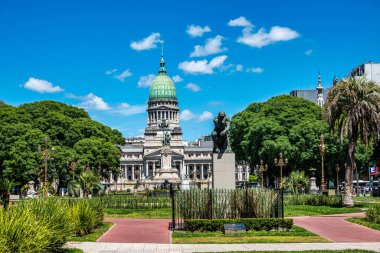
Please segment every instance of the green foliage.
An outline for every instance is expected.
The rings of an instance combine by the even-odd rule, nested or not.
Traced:
[[[98,200],[99,204],[105,208],[131,209],[152,209],[171,208],[171,197],[166,197],[132,196],[115,196],[104,196],[100,198],[93,198],[93,200],[91,201]]]
[[[340,207],[342,207],[342,197],[340,196],[331,196],[312,194],[304,194],[298,195],[300,194],[296,195],[289,195],[284,197],[284,203],[288,205],[302,205],[319,206]]]
[[[5,178],[4,179],[0,179],[0,188],[1,200],[3,201],[4,209],[7,209],[9,202],[10,194],[11,189],[19,184],[9,180]]]
[[[374,222],[372,223],[380,224],[380,211],[379,206],[374,206],[376,207],[370,207],[366,212],[365,220],[369,222]]]
[[[74,222],[75,226],[75,231],[74,231],[77,235],[82,236],[86,235],[92,232],[93,229],[101,225],[103,220],[103,210],[101,206],[97,206],[92,202],[88,201],[84,201],[78,200],[73,203],[71,210],[71,216]]]
[[[124,141],[119,131],[111,129],[91,119],[85,111],[76,107],[53,101],[42,101],[22,105],[18,107],[0,104],[0,177],[6,177],[24,185],[30,180],[39,182],[44,168],[42,154],[37,152],[39,147],[45,149],[44,138],[48,138],[48,149],[55,147],[56,151],[48,163],[48,181],[58,180],[59,187],[66,187],[69,181],[73,180],[71,172],[67,162],[75,162],[77,166],[74,172],[77,176],[88,167],[97,175],[108,179],[111,172],[118,172],[120,150],[113,144],[122,144]]]
[[[287,190],[293,194],[297,194],[302,193],[302,188],[304,192],[305,190],[309,188],[309,178],[306,176],[305,175],[304,171],[300,171],[294,170],[296,171],[292,171],[289,176],[283,179],[284,181],[284,185]]]
[[[88,233],[101,224],[103,217],[103,212],[102,208],[84,200],[79,200],[74,202],[70,202],[64,199],[48,198],[40,199],[24,200],[17,206],[10,207],[5,211],[0,211],[0,252],[55,252],[59,251],[73,233],[77,233],[83,235]]]
[[[254,103],[249,106],[243,111],[236,114],[232,117],[230,135],[232,148],[236,154],[238,160],[249,162],[252,168],[262,160],[269,165],[267,173],[272,179],[279,176],[279,169],[275,167],[273,159],[281,152],[289,159],[288,166],[284,167],[284,176],[289,171],[297,169],[298,170],[307,171],[312,167],[320,167],[319,140],[321,134],[325,134],[326,143],[330,143],[327,150],[326,158],[333,158],[338,162],[339,158],[336,154],[340,151],[339,142],[332,136],[328,134],[329,130],[327,124],[322,118],[322,109],[315,104],[304,99],[286,95],[274,97],[266,102],[260,103]]]
[[[341,140],[345,139],[350,143],[346,153],[346,165],[344,197],[344,205],[350,207],[354,206],[352,191],[353,172],[355,165],[355,151],[359,140],[363,144],[369,144],[371,140],[377,140],[380,133],[380,87],[374,82],[368,81],[364,78],[347,78],[338,83],[331,88],[329,97],[325,107],[324,117],[332,130],[338,132]]]
[[[240,219],[195,219],[185,220],[185,230],[193,232],[196,231],[212,231],[210,232],[219,231],[224,231],[224,224],[240,223],[244,224],[247,230],[265,230],[269,231],[273,229],[277,230],[280,229],[284,229],[288,230],[292,228],[293,223],[292,219],[265,218],[242,218]]]
[[[250,175],[249,177],[249,181],[250,183],[254,183],[258,181],[258,176],[256,175]]]
[[[183,191],[179,191],[175,193],[175,211],[177,215],[185,219],[209,219],[214,218],[218,219],[229,218],[259,218],[270,217],[273,215],[274,205],[278,196],[275,191],[263,188],[254,188],[250,189],[236,189],[232,190],[220,189],[194,189]]]

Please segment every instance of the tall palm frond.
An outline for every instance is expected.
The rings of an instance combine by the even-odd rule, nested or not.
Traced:
[[[348,78],[341,81],[331,88],[328,100],[325,106],[324,116],[333,132],[338,132],[342,141],[346,137],[349,141],[349,147],[346,162],[345,185],[344,205],[349,206],[353,206],[352,188],[353,172],[355,161],[354,153],[358,140],[367,145],[371,139],[377,141],[380,130],[380,87],[375,83],[364,78]]]

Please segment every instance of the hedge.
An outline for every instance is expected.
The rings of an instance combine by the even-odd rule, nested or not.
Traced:
[[[266,231],[282,229],[289,230],[291,229],[293,224],[293,219],[265,218],[241,218],[239,219],[193,219],[185,220],[185,227],[184,225],[185,230],[193,232],[196,231],[208,231],[212,232],[219,231],[224,231],[224,224],[239,223],[243,223],[247,230],[268,230]]]

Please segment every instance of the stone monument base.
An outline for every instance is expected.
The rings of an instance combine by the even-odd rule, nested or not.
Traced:
[[[212,171],[213,169],[212,175],[213,179],[212,182],[213,188],[224,189],[234,189],[236,188],[235,181],[235,153],[231,152],[226,152],[224,153],[213,153],[212,162]]]

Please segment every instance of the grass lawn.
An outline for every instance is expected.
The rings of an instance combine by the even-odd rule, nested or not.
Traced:
[[[290,205],[286,205],[284,208],[284,213],[285,217],[306,216],[328,215],[331,214],[352,213],[362,212],[361,208],[357,207],[350,208],[338,207],[319,206],[301,205],[294,206]]]
[[[354,217],[356,218],[350,218],[345,220],[352,222],[353,223],[354,223],[371,228],[376,230],[380,230],[380,224],[378,224],[371,222],[366,221],[364,217],[362,218]]]
[[[241,233],[224,235],[223,232],[174,232],[172,235],[172,239],[173,243],[178,244],[182,243],[185,244],[197,243],[201,244],[206,243],[315,243],[319,242],[324,243],[329,241],[315,234],[297,226],[293,226],[293,228],[289,231],[249,231],[245,234]]]
[[[309,250],[305,251],[285,251],[288,253],[375,253],[375,251],[359,250]],[[278,252],[284,252],[282,251],[246,251],[242,252],[238,251],[235,251],[231,252],[223,252],[226,253],[261,253]]]
[[[171,217],[171,212],[172,212],[170,208],[158,209],[122,209],[109,208],[105,209],[105,217],[108,218],[166,218],[170,219]]]
[[[87,235],[83,236],[74,236],[70,237],[68,241],[83,242],[96,242],[97,239],[101,237],[104,233],[108,231],[109,229],[113,224],[114,223],[108,222],[103,222],[102,226],[101,226],[97,228],[91,233]],[[74,250],[73,252],[75,252]],[[79,252],[81,252],[80,250]]]

